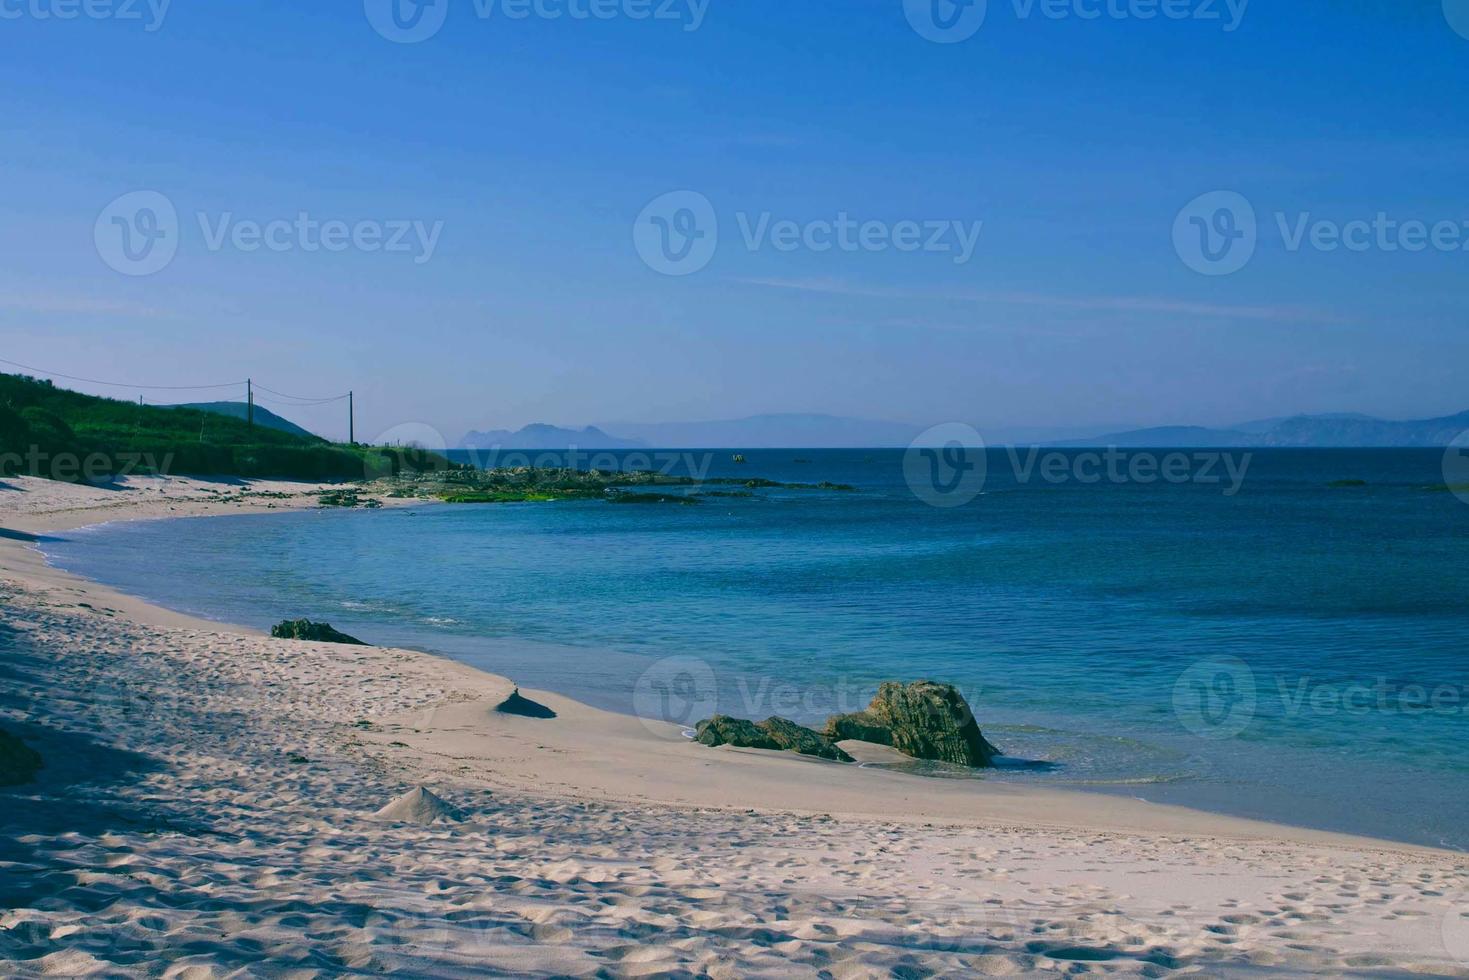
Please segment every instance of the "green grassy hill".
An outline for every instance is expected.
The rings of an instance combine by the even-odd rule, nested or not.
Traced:
[[[311,432],[257,404],[254,409],[254,420],[256,425],[308,438],[314,436]],[[249,410],[244,402],[209,402],[186,404],[166,407],[193,409],[243,420],[247,418]]]
[[[382,477],[406,470],[430,471],[454,468],[444,457],[414,449],[383,449],[330,443],[315,436],[285,432],[211,412],[185,407],[153,407],[72,392],[33,378],[0,373],[0,475],[27,474],[72,482],[129,473],[154,472],[208,476],[275,477],[313,480],[344,480]]]

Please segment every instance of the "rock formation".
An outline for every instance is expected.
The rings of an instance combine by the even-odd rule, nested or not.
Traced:
[[[977,768],[989,768],[1000,751],[985,739],[966,701],[954,686],[927,681],[911,683],[884,683],[866,711],[830,718],[824,735],[832,741],[852,739],[888,745],[914,758],[946,762]]]
[[[362,641],[336,630],[326,623],[315,623],[306,619],[286,621],[272,628],[271,637],[279,639],[286,639],[354,645],[366,645]]]
[[[818,733],[786,719],[774,717],[759,723],[722,715],[699,723],[696,729],[697,741],[708,746],[730,745],[736,747],[786,751],[843,762],[853,761],[849,755]]]

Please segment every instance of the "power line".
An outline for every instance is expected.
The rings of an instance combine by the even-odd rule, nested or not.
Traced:
[[[0,358],[0,363],[45,376],[89,384],[128,389],[166,391],[187,391],[214,390],[247,386],[247,380],[215,385],[174,385],[168,386],[122,383],[75,376],[43,369]],[[336,396],[318,397],[292,395],[273,390],[257,383],[254,387],[304,407],[328,404],[349,399],[351,394],[345,393]]]
[[[247,396],[245,400],[248,424],[254,425],[253,407],[256,401],[255,388],[286,400],[275,404],[288,408],[318,407],[345,401],[349,402],[349,441],[355,441],[355,406],[354,393],[350,391],[341,395],[315,398],[287,394],[255,384],[252,379],[219,385],[180,385],[166,386],[130,384],[92,379],[49,371],[6,359],[0,358],[0,363],[48,377],[101,386],[138,390],[171,391],[199,391],[235,388],[244,385],[247,389]],[[144,400],[139,396],[140,407]]]
[[[305,405],[313,405],[326,404],[348,399],[349,395],[345,393],[337,396],[317,397],[297,396],[279,392],[256,383],[254,387],[259,391],[263,391],[291,401]]]
[[[319,402],[290,402],[272,398],[265,398],[257,394],[254,401],[258,404],[266,404],[284,408],[309,408],[338,403],[348,399],[347,395]]]
[[[152,390],[171,390],[175,391],[194,390],[210,390],[237,387],[245,384],[245,380],[223,384],[212,385],[166,386],[119,383],[79,377],[45,370],[5,359],[0,358],[0,363],[50,377],[110,387]]]

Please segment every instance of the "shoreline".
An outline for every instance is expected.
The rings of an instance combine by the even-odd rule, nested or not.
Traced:
[[[1175,969],[1279,973],[1403,971],[1469,977],[1469,923],[1456,918],[1469,891],[1469,858],[1452,851],[1247,820],[1094,793],[920,777],[771,753],[698,747],[678,732],[536,690],[524,694],[558,712],[550,721],[494,713],[512,682],[430,653],[271,640],[252,630],[178,614],[46,565],[34,539],[108,521],[281,511],[315,506],[311,486],[291,485],[295,499],[209,500],[219,485],[193,480],[120,491],[0,480],[0,657],[30,680],[0,702],[0,727],[19,731],[49,759],[37,785],[8,791],[28,802],[0,818],[24,852],[16,859],[0,844],[0,879],[14,866],[33,868],[23,901],[0,901],[0,971],[19,976],[121,970],[164,957],[197,965],[347,969],[631,976],[651,972],[865,976],[904,970],[1061,976],[1083,960],[1142,976]],[[414,786],[426,786],[464,812],[464,824],[427,826],[374,821],[371,813]],[[65,900],[81,859],[93,881],[120,885],[104,910]],[[181,883],[204,869],[218,884],[196,898]],[[209,954],[198,954],[201,921],[210,922]],[[78,834],[98,856],[77,858]],[[163,926],[138,927],[142,908]]]
[[[405,636],[400,628],[383,637],[384,622],[370,614],[355,622],[349,617],[344,624],[335,614],[325,613],[325,618],[378,648],[400,650],[451,663],[508,684],[512,682],[540,697],[560,697],[580,710],[605,713],[617,718],[639,720],[640,716],[626,697],[579,691],[564,679],[566,669],[575,669],[579,658],[596,659],[595,647],[507,636],[477,637],[473,646],[437,643],[432,635]],[[1077,796],[1100,796],[1141,808],[1160,808],[1222,820],[1241,821],[1251,826],[1241,831],[1257,838],[1276,836],[1298,840],[1297,834],[1325,835],[1351,841],[1468,854],[1463,848],[1425,836],[1413,837],[1298,819],[1234,804],[1224,797],[1201,804],[1189,798],[1195,794],[1174,793],[1172,799],[1159,799],[1150,789],[1169,794],[1175,782],[1197,781],[1197,775],[1146,777],[1134,780],[1056,781],[1029,778],[1012,771],[1023,767],[1024,759],[1021,766],[976,772],[969,778],[986,785],[985,793],[1057,793],[1069,797],[1053,808],[1061,813],[1086,809]],[[238,620],[229,613],[215,613],[196,593],[188,604],[172,602],[163,590],[145,593],[126,584],[111,586],[134,600],[220,629],[245,631],[258,636],[282,615],[296,615],[321,611],[258,603],[244,626],[245,610],[235,609]],[[632,677],[659,658],[650,654],[605,654],[598,667],[613,675]],[[883,749],[858,743],[846,746],[864,768],[888,769],[891,764],[910,765],[915,761]],[[562,681],[540,675],[533,684],[520,674],[534,658],[573,658],[573,666],[561,669]],[[188,521],[219,517],[264,517],[227,508],[220,511],[167,518]],[[280,507],[268,513],[325,514],[335,508]],[[1111,831],[1119,829],[1116,821],[1128,821],[1127,812],[1104,813],[1108,822],[1097,826]],[[951,778],[909,772],[902,775],[929,784],[955,781]],[[95,569],[95,561],[68,573],[97,585],[103,584],[86,577]],[[433,500],[386,501],[407,508],[439,505]],[[83,532],[129,521],[125,517],[96,524],[87,524],[75,529]],[[671,801],[669,805],[700,806],[698,797]],[[1145,817],[1121,829],[1125,832],[1151,825]],[[369,524],[380,516],[370,510],[356,516]],[[887,809],[861,809],[862,814],[886,814]],[[986,732],[1003,732],[1005,727],[986,724]],[[1026,814],[1026,819],[1044,825],[1041,815]],[[782,806],[783,799],[762,802],[765,807]],[[939,819],[956,819],[951,812],[939,811]],[[797,721],[819,727],[820,718]],[[1209,832],[1223,832],[1223,827],[1210,827]],[[1046,724],[1050,719],[1020,723]],[[196,533],[207,533],[207,521]]]
[[[1103,791],[1070,790],[981,781],[939,780],[916,775],[826,763],[782,753],[686,746],[679,726],[585,705],[560,693],[527,689],[527,693],[557,710],[560,717],[591,725],[599,734],[638,739],[642,728],[652,737],[643,750],[671,746],[743,760],[735,764],[759,771],[766,762],[776,793],[790,793],[797,801],[805,797],[799,782],[789,783],[780,766],[818,766],[824,770],[860,771],[877,777],[883,792],[900,796],[905,806],[899,811],[859,799],[861,787],[841,787],[859,792],[839,797],[847,806],[792,806],[784,796],[763,800],[770,809],[893,819],[967,821],[982,827],[997,819],[1021,821],[1026,825],[1117,833],[1198,833],[1248,840],[1275,840],[1464,855],[1451,849],[1330,831],[1140,800]],[[168,500],[105,501],[98,506],[74,506],[21,517],[6,523],[35,538],[124,522],[324,510],[314,499],[322,485],[266,480],[244,481],[247,486],[296,495],[291,499],[264,498],[254,503],[213,501],[197,492],[214,481],[173,478],[169,482],[182,485],[182,495]],[[18,575],[23,584],[69,585],[74,593],[107,603],[136,624],[169,628],[205,629],[250,636],[267,635],[252,627],[175,610],[52,566],[38,546],[42,541],[18,542],[0,535],[0,576]],[[683,794],[665,781],[659,782],[668,799],[611,796],[604,782],[589,777],[584,789],[605,800],[699,807],[712,805],[702,792]],[[420,656],[455,672],[469,672],[493,697],[516,687],[513,681],[429,650],[405,649],[394,651]],[[932,810],[910,811],[912,795],[933,795]],[[427,500],[383,500],[384,508],[428,505]],[[458,730],[466,719],[453,711],[442,720]],[[14,545],[19,543],[34,561],[18,560]],[[1056,814],[1070,811],[1073,818],[1050,822]],[[1076,809],[1090,810],[1085,820],[1074,819]],[[117,510],[124,511],[101,520],[93,518]],[[1004,800],[976,800],[993,795]]]

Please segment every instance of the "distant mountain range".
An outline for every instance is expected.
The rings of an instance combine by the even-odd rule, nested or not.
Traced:
[[[254,411],[254,420],[257,425],[303,437],[318,438],[312,433],[256,404]],[[247,406],[240,402],[214,402],[210,403],[194,403],[170,407],[196,409],[243,420],[247,418]]]
[[[516,450],[568,450],[705,449],[906,448],[928,427],[909,424],[813,414],[773,414],[726,421],[655,423],[614,423],[578,429],[536,423],[516,431],[469,432],[460,443],[461,448]],[[1063,447],[1176,448],[1316,448],[1443,447],[1469,429],[1469,411],[1453,416],[1415,421],[1390,421],[1359,414],[1323,414],[1256,420],[1226,427],[1168,426],[1098,434],[1099,428],[992,428],[976,425],[988,445],[1045,445]],[[240,410],[238,403],[225,403],[224,407]]]
[[[769,414],[733,420],[678,423],[608,423],[606,429],[660,448],[776,448],[868,448],[905,447],[922,431],[922,427],[899,423],[848,418],[817,414]]]
[[[626,450],[648,448],[647,444],[638,440],[614,437],[595,427],[588,427],[577,430],[545,424],[533,424],[513,432],[509,430],[471,431],[460,440],[460,448],[480,450],[534,450],[563,451],[573,448],[580,450]]]
[[[1452,416],[1416,421],[1389,421],[1358,414],[1317,415],[1255,421],[1223,429],[1195,427],[1165,427],[1128,431],[1081,440],[1067,440],[1054,444],[1073,446],[1135,448],[1204,448],[1219,447],[1242,448],[1381,448],[1445,447],[1469,429],[1469,411]]]

